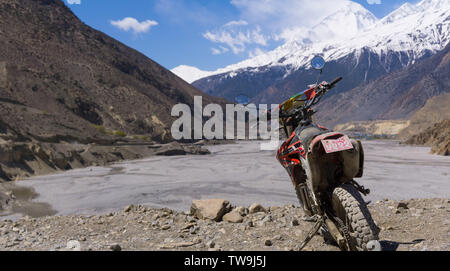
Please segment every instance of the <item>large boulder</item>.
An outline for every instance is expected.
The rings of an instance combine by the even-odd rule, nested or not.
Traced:
[[[161,156],[169,156],[190,155],[203,155],[210,154],[209,150],[205,149],[198,145],[186,144],[182,144],[178,142],[171,142],[173,143],[166,144],[161,146],[155,153],[156,155]]]
[[[191,207],[191,214],[199,219],[210,219],[219,222],[225,214],[230,211],[231,207],[230,203],[228,201],[221,199],[209,199],[205,200],[193,200]]]
[[[0,181],[0,212],[8,210],[11,206],[15,198],[12,192],[4,188],[2,183]]]
[[[255,203],[253,204],[249,207],[249,213],[252,214],[260,212],[264,212],[265,214],[266,210],[261,204]]]
[[[232,223],[242,223],[244,219],[242,215],[240,214],[240,210],[238,209],[233,209],[232,211],[228,213],[223,216],[223,221],[224,221]]]

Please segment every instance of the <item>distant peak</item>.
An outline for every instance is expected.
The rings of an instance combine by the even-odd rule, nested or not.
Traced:
[[[425,8],[434,7],[432,8],[440,7],[446,5],[450,5],[450,2],[447,0],[421,0],[416,6]]]
[[[185,65],[181,65],[177,67],[176,67],[170,71],[172,72],[184,80],[189,83],[192,83],[201,78],[208,76],[212,74],[212,72],[208,71],[204,71],[197,68],[197,67]]]

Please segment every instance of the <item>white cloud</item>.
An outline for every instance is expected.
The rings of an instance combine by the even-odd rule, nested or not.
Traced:
[[[367,3],[371,5],[376,4],[381,4],[381,0],[367,0]]]
[[[265,51],[260,48],[255,48],[255,49],[249,52],[249,58],[251,58],[261,55],[265,53]]]
[[[241,53],[247,51],[248,47],[260,46],[267,47],[271,41],[289,40],[293,37],[298,37],[303,36],[311,28],[328,16],[350,2],[349,0],[322,0],[318,1],[302,0],[230,0],[233,5],[239,10],[239,19],[231,21],[217,29],[208,31],[202,35],[203,37],[214,43],[221,44],[228,47],[235,54]],[[219,50],[215,48],[216,50],[212,49],[213,54],[219,54]],[[256,55],[255,50],[248,54]]]
[[[315,25],[321,21],[322,19],[341,8],[343,4],[348,3],[348,0],[322,0],[318,1],[304,0],[231,0],[231,2],[239,11],[242,19],[245,20],[251,24],[257,24],[270,31],[276,32],[280,32],[287,28],[298,27],[310,27]]]
[[[218,55],[222,54],[221,50],[220,50],[216,48],[211,48],[211,51],[213,55]]]
[[[203,34],[203,37],[211,41],[212,42],[222,44],[227,46],[231,49],[234,54],[238,54],[245,51],[248,45],[253,44],[261,45],[262,46],[266,46],[268,41],[266,37],[261,33],[260,27],[255,27],[257,28],[244,30],[234,29],[221,29],[217,31],[209,31]],[[213,50],[213,54],[218,52],[217,50]],[[224,52],[223,48],[221,53]]]
[[[211,51],[213,55],[220,55],[228,52],[230,50],[227,47],[219,46],[219,48],[211,48]]]
[[[122,30],[126,31],[130,31],[131,30],[136,34],[148,32],[151,28],[152,27],[158,25],[158,22],[150,20],[148,20],[140,22],[134,18],[130,17],[126,17],[126,18],[116,21],[110,21],[111,25],[117,27]]]
[[[81,4],[81,0],[67,0],[67,3],[71,5],[76,4],[80,5]]]
[[[237,21],[231,21],[224,25],[227,27],[238,26],[244,26],[248,25],[248,22],[244,20],[241,20]]]

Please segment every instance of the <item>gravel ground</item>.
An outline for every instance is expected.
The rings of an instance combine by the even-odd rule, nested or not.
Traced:
[[[295,250],[314,224],[302,220],[303,213],[301,209],[292,205],[288,206],[266,208],[267,211],[246,215],[242,223],[215,222],[210,220],[199,220],[186,213],[165,209],[157,209],[141,206],[129,206],[122,211],[103,215],[81,216],[77,215],[41,217],[37,219],[26,217],[16,221],[7,220],[0,222],[0,250],[84,250],[151,250],[180,250],[199,251],[216,250],[233,251]],[[380,239],[384,250],[410,250],[421,251],[450,250],[450,230],[449,225],[450,199],[418,199],[401,202],[407,205],[402,209],[397,201],[383,200],[370,205],[369,209],[381,230]],[[316,236],[305,249],[314,251],[339,250],[336,246],[325,244],[320,236]]]

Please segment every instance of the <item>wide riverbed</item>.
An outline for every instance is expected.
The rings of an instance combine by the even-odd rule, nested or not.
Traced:
[[[154,157],[141,160],[118,163],[108,167],[97,167],[74,170],[55,175],[36,177],[18,182],[20,186],[33,188],[40,196],[34,201],[48,203],[59,214],[95,214],[118,210],[130,204],[142,204],[154,207],[167,207],[179,210],[188,210],[193,199],[210,198],[224,198],[236,205],[249,205],[257,201],[266,206],[276,206],[288,204],[297,204],[295,193],[287,174],[275,158],[275,151],[260,151],[260,142],[241,142],[231,145],[221,145],[208,147],[213,155],[201,156]],[[397,200],[415,198],[450,198],[450,157],[435,156],[428,154],[430,148],[422,147],[404,146],[392,141],[364,141],[366,159],[365,176],[359,182],[372,190],[372,194],[366,198],[373,201],[387,198]]]

